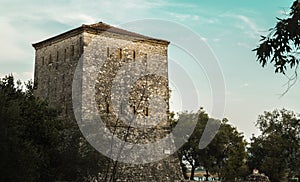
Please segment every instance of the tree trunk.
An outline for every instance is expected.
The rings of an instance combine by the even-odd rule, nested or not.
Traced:
[[[193,164],[192,167],[190,175],[190,180],[194,180],[194,178],[195,166]]]
[[[208,169],[206,169],[205,181],[208,181],[209,174],[208,173]]]

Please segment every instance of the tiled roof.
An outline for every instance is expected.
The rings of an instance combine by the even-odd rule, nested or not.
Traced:
[[[169,44],[169,42],[165,40],[158,39],[150,37],[136,33],[132,32],[119,28],[101,22],[93,24],[89,25],[87,25],[83,24],[83,25],[79,27],[63,33],[45,40],[34,44],[33,45],[35,48],[45,44],[61,40],[62,39],[74,36],[81,33],[85,31],[92,33],[99,34],[107,31],[114,34],[123,35],[133,38],[133,40],[137,40],[149,42],[153,42],[165,44]]]

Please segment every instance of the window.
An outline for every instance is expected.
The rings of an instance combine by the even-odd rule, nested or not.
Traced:
[[[80,55],[83,51],[84,43],[83,40],[83,39],[84,38],[80,37],[79,44],[80,48],[79,46],[80,50]]]
[[[64,51],[64,60],[66,61],[67,50],[65,48]]]
[[[109,103],[106,103],[106,113],[110,113],[110,107]]]
[[[108,46],[106,50],[107,54],[107,58],[109,58],[109,48]]]
[[[59,60],[59,51],[57,51],[56,58],[56,62],[60,61]]]
[[[122,57],[122,49],[119,49],[119,58],[121,62],[123,58]]]
[[[62,90],[64,94],[65,91],[65,75],[62,75]]]
[[[71,56],[74,56],[74,45],[71,45]]]
[[[132,52],[132,58],[134,62],[135,60],[136,54],[134,50]]]
[[[137,114],[136,108],[137,107],[133,106],[133,113],[136,114]]]
[[[64,96],[65,108],[65,114],[68,115],[68,105]]]
[[[49,60],[49,64],[53,63],[52,62],[52,55],[50,53]]]
[[[50,78],[51,77],[48,77],[46,89],[47,89],[46,97],[49,97],[50,95],[50,85],[51,87],[50,83],[51,85]]]
[[[147,116],[149,116],[149,108],[147,106],[144,111],[144,115]]]

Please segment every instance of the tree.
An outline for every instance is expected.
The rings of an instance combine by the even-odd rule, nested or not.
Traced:
[[[54,173],[52,157],[57,153],[55,149],[59,139],[58,132],[61,127],[59,120],[57,118],[58,112],[54,109],[47,106],[47,103],[35,99],[32,94],[32,86],[31,82],[28,83],[26,92],[23,91],[19,81],[16,87],[12,76],[9,76],[0,81],[0,116],[1,120],[0,125],[1,154],[0,155],[1,159],[0,168],[1,173],[0,177],[0,181],[53,181]]]
[[[204,180],[208,181],[209,173],[216,174],[224,179],[228,180],[232,180],[236,177],[244,176],[245,169],[245,162],[246,154],[245,147],[246,143],[243,138],[242,134],[229,124],[227,118],[222,121],[211,119],[208,121],[209,118],[207,114],[203,109],[200,109],[198,113],[198,118],[196,127],[193,133],[185,144],[179,149],[178,153],[180,158],[188,162],[191,167],[191,172],[190,179],[193,180],[195,170],[199,167],[203,167],[207,173],[205,175],[206,179]],[[199,142],[205,128],[209,124],[220,124],[221,121],[221,125],[219,130],[215,137],[212,141],[207,147],[203,149],[199,149]],[[183,113],[178,117],[185,117],[185,115],[190,113]]]
[[[200,109],[199,111],[196,128],[194,130],[193,134],[189,137],[187,141],[178,151],[179,159],[187,161],[192,168],[191,169],[190,179],[194,181],[194,177],[195,169],[200,166],[200,158],[201,152],[200,154],[200,149],[198,148],[200,139],[202,134],[203,133],[205,124],[207,123],[208,117],[204,110]],[[192,114],[190,113],[185,112],[180,114],[178,119],[179,121],[181,117],[188,118],[186,115]],[[189,124],[187,120],[185,124]],[[177,122],[173,122],[171,123],[175,123]]]
[[[223,119],[218,133],[214,139],[215,141],[212,142],[212,145],[215,145],[212,151],[219,151],[216,154],[216,160],[215,171],[221,179],[228,181],[232,181],[238,177],[245,177],[248,170],[246,166],[246,162],[245,160],[247,156],[246,153],[246,142],[243,135],[237,131],[237,129],[229,124],[227,119]]]
[[[271,181],[282,181],[286,177],[299,177],[300,171],[300,137],[299,133],[300,129],[300,125],[299,120],[294,112],[284,109],[280,110],[275,110],[272,112],[264,112],[264,114],[260,115],[256,123],[262,133],[259,137],[253,137],[251,140],[251,145],[249,149],[250,156],[248,162],[250,168],[257,168],[264,173],[268,175]]]
[[[59,111],[52,107],[45,101],[40,100],[33,96],[33,87],[31,82],[26,83],[26,89],[23,89],[19,80],[16,86],[12,75],[0,80],[0,175],[0,181],[27,181],[31,182],[38,181],[54,181],[56,180],[81,181],[87,180],[87,178],[96,177],[100,171],[106,167],[105,158],[90,146],[84,139],[80,132],[75,122],[59,116]]]
[[[288,17],[284,19],[277,18],[278,21],[275,27],[270,29],[268,36],[261,36],[260,45],[252,51],[256,51],[257,59],[262,66],[262,67],[266,66],[268,62],[272,63],[275,68],[275,73],[280,73],[286,75],[286,70],[294,70],[294,74],[289,78],[288,89],[296,82],[297,78],[297,71],[299,63],[300,57],[300,2],[297,0],[295,0],[290,9],[290,12]]]

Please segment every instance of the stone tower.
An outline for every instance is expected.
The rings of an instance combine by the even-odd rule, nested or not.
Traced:
[[[164,40],[156,39],[121,29],[100,22],[92,25],[84,25],[35,44],[32,44],[36,51],[35,58],[34,87],[36,96],[49,100],[50,104],[62,110],[62,115],[71,118],[80,125],[85,120],[89,120],[95,115],[90,107],[90,102],[96,105],[98,114],[107,130],[97,130],[99,135],[105,135],[105,132],[110,132],[119,139],[128,143],[141,145],[155,142],[165,137],[171,130],[168,118],[169,109],[168,71],[167,54],[169,42]],[[182,177],[179,161],[175,154],[157,161],[151,162],[151,158],[145,162],[138,163],[146,159],[136,156],[134,152],[121,156],[117,156],[108,148],[106,153],[115,156],[114,160],[128,157],[133,163],[123,160],[112,167],[103,182],[113,178],[113,181],[179,181]],[[154,159],[159,153],[167,154],[171,152],[159,146],[152,149]],[[74,91],[74,84],[79,83],[79,93]],[[171,141],[165,145],[173,145]],[[93,145],[97,150],[97,145]]]

